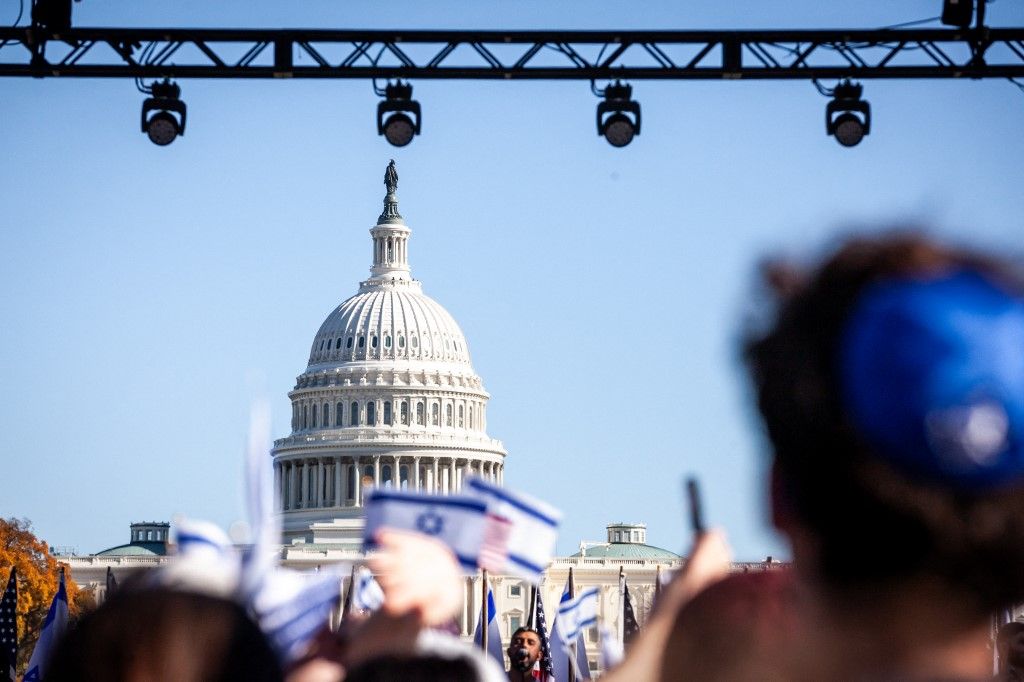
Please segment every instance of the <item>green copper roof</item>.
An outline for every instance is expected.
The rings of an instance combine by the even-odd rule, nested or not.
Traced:
[[[583,552],[577,552],[571,556],[576,557],[622,559],[644,559],[669,561],[679,559],[679,555],[664,549],[640,543],[611,543],[591,546],[586,548]]]
[[[117,546],[103,550],[97,553],[96,556],[161,556],[166,555],[166,545],[161,542],[136,542],[134,543]]]

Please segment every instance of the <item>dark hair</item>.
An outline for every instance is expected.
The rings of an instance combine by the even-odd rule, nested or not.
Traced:
[[[917,577],[936,579],[947,589],[957,591],[968,609],[985,612],[1024,596],[1024,490],[1018,487],[990,492],[960,492],[907,478],[875,456],[848,421],[842,409],[836,368],[841,330],[860,294],[870,284],[889,278],[970,269],[1018,294],[1024,290],[1020,271],[1009,263],[980,253],[943,246],[921,235],[907,232],[849,240],[808,275],[776,266],[765,267],[765,281],[775,286],[779,304],[773,329],[746,342],[745,355],[775,460],[775,491],[790,515],[815,538],[815,573],[827,587],[848,591],[860,588],[897,587],[901,581]]]
[[[122,588],[97,609],[80,620],[61,642],[46,674],[46,682],[161,680],[180,682],[228,682],[238,680],[277,682],[284,678],[279,664],[263,634],[241,607],[232,602],[211,596],[160,589],[126,589]]]
[[[539,637],[538,631],[533,628],[526,626],[521,626],[514,631],[510,637],[509,642],[521,633],[526,632],[531,632]]]
[[[433,682],[439,680],[450,682],[475,682],[479,679],[476,669],[466,658],[448,658],[430,655],[420,656],[385,656],[369,660],[350,671],[345,678],[346,682],[391,682],[398,680],[405,682]]]

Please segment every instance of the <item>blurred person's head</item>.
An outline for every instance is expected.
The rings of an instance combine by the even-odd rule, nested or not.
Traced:
[[[1024,596],[1024,282],[1019,268],[994,256],[946,246],[920,235],[907,233],[849,240],[818,266],[805,273],[774,267],[764,273],[779,297],[775,326],[747,343],[746,356],[773,453],[773,521],[791,539],[798,570],[835,595],[896,594],[910,582],[956,596],[955,606],[973,619]]]
[[[541,655],[540,637],[536,630],[526,627],[521,627],[513,632],[507,652],[513,669],[524,671],[530,669],[539,659]]]
[[[662,656],[658,679],[665,682],[677,680],[713,680],[721,682],[755,680],[764,681],[793,679],[788,668],[790,648],[796,640],[793,603],[795,597],[789,571],[773,570],[745,573],[736,573],[714,583],[699,593],[676,614]]]
[[[221,598],[160,588],[122,589],[92,613],[88,614],[66,635],[55,654],[46,678],[48,682],[81,681],[144,682],[213,682],[239,680],[274,682],[283,679],[280,666],[264,635],[239,605]]]

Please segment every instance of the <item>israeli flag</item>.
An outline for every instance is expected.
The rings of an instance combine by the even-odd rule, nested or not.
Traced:
[[[376,489],[366,493],[365,506],[364,551],[376,548],[374,537],[378,530],[384,527],[418,532],[436,538],[448,546],[464,568],[475,572],[487,521],[487,504],[483,501],[472,497],[457,495],[444,496],[400,491]]]
[[[68,614],[68,606],[65,583],[64,569],[62,567],[60,575],[58,590],[51,603],[40,635],[31,657],[26,674],[23,678],[24,682],[39,682],[45,677],[48,664],[67,628]]]
[[[560,600],[559,613],[555,621],[553,631],[553,648],[566,654],[559,656],[553,656],[553,672],[556,680],[587,680],[591,678],[583,630],[590,625],[577,622],[577,633],[574,639],[562,631],[572,629],[571,618],[561,618],[561,612],[563,608],[573,609],[571,604],[575,602],[587,592],[593,591],[594,613],[596,619],[597,588],[592,588],[582,593],[575,600],[569,597],[569,581],[567,581]],[[574,640],[576,645],[575,660],[573,664],[568,661],[572,653],[571,644]]]
[[[504,652],[504,648],[502,644],[498,620],[496,617],[497,613],[493,596],[490,588],[488,586],[487,601],[487,617],[488,641],[487,654],[503,667],[505,666]],[[479,647],[482,642],[482,619],[478,622],[474,635],[474,643]]]
[[[561,602],[559,606],[556,626],[562,634],[565,641],[572,642],[584,629],[597,623],[598,593],[598,587],[592,587],[584,590],[574,597]]]
[[[340,601],[341,589],[341,575],[330,570],[309,574],[283,570],[276,570],[266,575],[259,592],[254,595],[250,603],[261,629],[267,636],[280,659],[287,665],[297,660],[307,652],[310,643],[320,631],[327,627],[331,609]]]
[[[355,573],[351,605],[353,609],[364,612],[373,612],[380,608],[384,601],[384,594],[380,586],[366,567],[359,567]]]
[[[550,561],[554,553],[561,513],[551,505],[521,493],[516,493],[476,477],[466,479],[463,491],[487,504],[487,515],[507,523],[505,542],[505,561],[503,566],[496,567],[488,566],[494,571],[526,579],[539,585],[544,570]]]
[[[624,657],[624,649],[622,643],[617,634],[604,624],[599,627],[601,644],[600,653],[601,666],[606,672],[618,666],[622,661]]]

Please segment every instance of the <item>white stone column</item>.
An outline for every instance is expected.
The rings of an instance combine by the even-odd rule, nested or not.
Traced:
[[[300,508],[308,508],[308,462],[304,460],[301,465],[300,482]]]
[[[411,484],[412,490],[420,490],[420,457],[413,457],[412,473],[413,473]]]
[[[317,507],[321,508],[325,506],[325,465],[322,459],[318,458],[317,462],[316,485],[316,493],[314,497]]]
[[[355,468],[354,486],[354,490],[352,490],[352,495],[354,503],[354,506],[358,507],[362,505],[361,488],[361,467],[360,458],[354,458],[351,467]]]
[[[439,462],[439,457],[432,457],[432,465],[430,481],[429,492],[433,493],[437,493],[440,489]]]
[[[290,491],[289,494],[289,509],[296,509],[298,501],[298,468],[296,462],[292,461],[289,465]]]
[[[457,488],[456,458],[451,456],[450,460],[448,474],[448,484],[445,491],[447,493],[452,493],[456,492]]]
[[[394,456],[393,473],[392,482],[393,486],[396,490],[401,488],[400,463],[400,458],[399,454]]]
[[[344,500],[342,496],[343,486],[343,465],[339,456],[334,459],[334,486],[333,507],[342,507],[344,503]]]
[[[374,470],[374,486],[378,489],[381,485],[381,469],[380,456],[373,456]]]
[[[273,489],[275,498],[274,505],[274,509],[277,511],[282,511],[283,498],[281,495],[281,468],[280,463],[275,461],[273,464]]]

